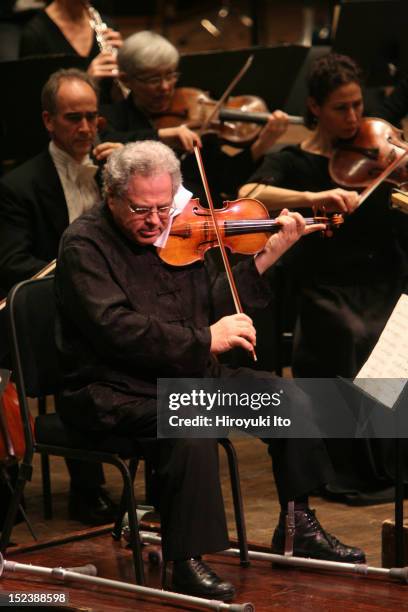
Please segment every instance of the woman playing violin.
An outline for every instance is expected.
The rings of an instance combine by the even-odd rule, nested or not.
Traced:
[[[402,262],[393,232],[394,226],[398,224],[399,215],[389,209],[387,195],[390,186],[384,184],[357,210],[359,193],[336,186],[329,174],[329,160],[338,140],[349,140],[357,133],[363,116],[363,105],[360,70],[353,60],[345,56],[331,54],[316,60],[309,78],[309,93],[305,123],[312,131],[300,145],[287,147],[280,151],[266,156],[263,164],[240,191],[240,195],[257,197],[273,211],[285,206],[303,210],[323,206],[328,210],[349,213],[342,228],[329,240],[307,240],[300,245],[301,257],[295,259],[296,272],[303,289],[300,314],[300,324],[293,364],[297,376],[354,376],[367,357],[384,325],[400,292]],[[325,341],[318,332],[318,328],[324,332]]]
[[[400,212],[390,210],[388,201],[389,185],[383,184],[358,208],[359,193],[336,186],[329,174],[329,160],[338,140],[349,140],[358,132],[363,116],[361,73],[354,61],[346,56],[330,54],[317,60],[312,67],[308,83],[309,93],[305,123],[312,131],[300,145],[287,147],[277,153],[267,155],[262,165],[240,191],[240,195],[259,198],[270,210],[278,210],[283,206],[302,210],[324,206],[328,211],[347,212],[345,222],[330,240],[314,237],[308,238],[298,245],[296,253],[287,264],[296,279],[296,290],[299,306],[294,345],[293,368],[295,375],[301,377],[354,377],[369,355],[403,289],[403,277],[407,269],[407,245],[400,244],[396,236],[405,220]]]
[[[130,36],[124,43],[118,54],[118,62],[122,80],[130,89],[129,97],[125,100],[104,108],[103,112],[108,122],[107,129],[101,134],[104,140],[124,142],[147,139],[160,140],[173,148],[186,152],[191,152],[194,144],[203,144],[202,153],[212,189],[214,193],[235,194],[237,187],[254,171],[257,162],[287,128],[287,115],[280,111],[275,111],[251,147],[232,157],[222,151],[220,142],[216,135],[200,137],[198,133],[187,127],[188,119],[180,120],[180,125],[173,127],[155,127],[155,119],[170,110],[175,95],[178,76],[179,53],[176,48],[167,40],[158,34],[148,31],[143,31]],[[185,186],[199,196],[201,191],[201,185],[194,156],[182,155],[182,171]]]

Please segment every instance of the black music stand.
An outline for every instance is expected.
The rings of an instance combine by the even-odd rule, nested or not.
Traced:
[[[394,439],[395,445],[395,500],[394,504],[395,526],[395,567],[403,567],[404,559],[403,549],[404,545],[403,521],[404,517],[404,469],[403,460],[404,458],[402,450],[401,439],[398,437]],[[408,411],[408,382],[405,382],[404,388],[399,395],[391,409],[376,398],[365,391],[351,381],[338,376],[338,380],[346,385],[348,389],[352,388],[355,392],[358,391],[363,397],[367,398],[378,406],[396,413],[400,410]]]
[[[75,56],[57,55],[4,62],[0,62],[0,83],[4,84],[0,98],[0,159],[21,162],[39,153],[47,144],[49,139],[41,119],[41,90],[50,75],[58,69],[75,67],[81,69],[86,69],[87,63],[86,58]]]
[[[308,47],[293,45],[270,47],[252,47],[244,49],[221,51],[211,51],[182,55],[180,61],[181,76],[179,86],[185,86],[196,87],[210,92],[213,97],[217,99],[222,95],[228,85],[243,66],[249,56],[254,55],[252,66],[233,90],[232,95],[252,94],[263,98],[271,111],[279,108],[283,109],[297,75],[308,53]]]

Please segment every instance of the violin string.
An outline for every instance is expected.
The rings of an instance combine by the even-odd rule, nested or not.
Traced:
[[[221,220],[218,225],[223,225],[228,229],[238,228],[239,229],[252,228],[281,227],[280,223],[274,220],[266,221],[268,220],[259,220],[248,221],[244,220],[228,221]],[[190,231],[197,228],[201,231],[203,227],[210,225],[209,221],[204,222],[196,222],[192,224],[185,224],[182,228],[181,226],[177,227],[177,231]],[[325,221],[317,220],[313,218],[305,218],[306,225],[312,225],[321,223],[325,223]]]
[[[266,220],[263,219],[259,220],[241,220],[229,221],[221,220],[220,225],[224,224],[225,230],[228,231],[228,230],[259,229],[264,231],[280,229],[281,224],[275,220]],[[198,231],[201,232],[203,227],[210,225],[213,221],[210,220],[206,221],[201,221],[190,224],[186,224],[182,227],[178,227],[177,231],[189,233],[190,234]],[[323,222],[312,218],[305,218],[306,225],[314,225]]]

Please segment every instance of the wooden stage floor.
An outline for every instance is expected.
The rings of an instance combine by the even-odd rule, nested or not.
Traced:
[[[407,586],[378,579],[321,571],[285,569],[277,569],[265,561],[252,562],[250,568],[241,568],[237,559],[217,555],[206,558],[220,575],[234,583],[237,589],[236,603],[252,602],[257,612],[273,610],[325,610],[330,611],[359,610],[363,611],[408,609]],[[69,596],[69,609],[91,610],[97,612],[120,612],[128,610],[151,612],[162,610],[192,610],[198,608],[184,607],[179,604],[160,603],[154,599],[117,590],[110,587],[64,583],[41,578],[28,573],[21,574],[6,572],[1,580],[0,591],[63,593]],[[81,565],[92,562],[97,566],[98,576],[123,581],[132,581],[132,564],[130,552],[123,543],[113,541],[109,533],[89,539],[37,551],[8,555],[8,560],[52,567]],[[155,587],[159,585],[160,568],[145,563],[147,586]]]
[[[316,611],[349,610],[381,610],[408,609],[408,586],[377,579],[323,572],[272,568],[268,562],[253,562],[249,569],[240,568],[238,560],[217,555],[209,558],[212,566],[221,576],[231,580],[237,587],[237,602],[253,602],[257,611],[274,610],[312,610]],[[249,540],[268,548],[278,515],[279,507],[272,477],[270,461],[264,444],[255,439],[242,438],[234,440],[238,456]],[[393,518],[393,504],[364,507],[351,507],[313,497],[311,503],[324,527],[344,542],[362,547],[366,551],[368,565],[381,567],[381,527],[384,520]],[[132,576],[131,556],[124,544],[113,542],[109,534],[62,547],[54,547],[15,556],[16,549],[10,548],[7,559],[47,566],[75,566],[94,562],[101,577],[130,581]],[[43,584],[35,577],[6,574],[0,581],[0,591],[15,591],[40,589],[69,591],[72,606],[94,611],[139,610],[148,612],[163,609],[164,605],[126,593],[93,587],[85,589],[77,585]],[[36,455],[33,480],[27,485],[26,494],[27,511],[40,540],[46,540],[82,529],[81,524],[67,518],[68,479],[63,460],[52,458],[54,517],[52,521],[45,521],[42,516],[40,471]],[[221,451],[221,471],[226,509],[231,537],[234,537],[232,506],[224,456]],[[11,539],[21,547],[34,544],[23,522],[14,529]],[[120,485],[116,472],[107,466],[105,471],[108,489],[114,498],[119,499]],[[150,566],[147,570],[148,586],[158,586],[159,570]],[[144,490],[143,479],[138,476],[135,495],[142,500]],[[169,610],[183,609],[166,604]]]

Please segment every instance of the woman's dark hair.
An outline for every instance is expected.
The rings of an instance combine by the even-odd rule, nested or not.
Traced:
[[[312,66],[307,81],[308,95],[314,99],[318,105],[322,105],[329,95],[340,86],[349,83],[356,83],[362,86],[362,71],[356,62],[351,58],[347,56],[333,53],[330,53],[316,60]],[[307,128],[312,129],[316,126],[316,118],[310,110],[306,108],[304,119],[305,124]]]

